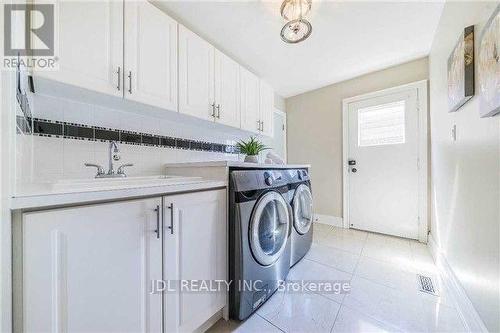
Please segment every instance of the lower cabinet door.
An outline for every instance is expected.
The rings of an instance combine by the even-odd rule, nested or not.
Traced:
[[[23,331],[28,332],[162,332],[162,293],[150,294],[151,281],[162,280],[161,198],[146,199],[42,211],[23,214],[22,225],[23,276],[22,285]]]
[[[172,290],[165,293],[165,318],[166,332],[190,332],[196,329],[225,306],[227,293],[225,289],[217,291],[207,290],[203,284],[212,289],[218,282],[226,279],[226,269],[227,265],[226,252],[226,190],[215,190],[164,197],[164,229],[165,237],[164,258],[164,275]]]

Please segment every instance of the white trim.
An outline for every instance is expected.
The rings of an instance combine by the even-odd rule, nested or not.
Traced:
[[[441,274],[442,279],[447,289],[449,290],[456,307],[462,320],[466,327],[467,331],[472,332],[488,332],[487,328],[467,295],[464,289],[448,262],[444,254],[439,247],[432,235],[433,234],[429,234],[428,241],[428,247],[432,255]]]
[[[334,226],[342,228],[343,227],[343,221],[342,217],[340,217],[328,215],[319,214],[315,213],[314,216],[314,222],[317,223],[325,224]]]
[[[427,80],[423,80],[374,92],[343,99],[342,104],[342,121],[343,143],[343,228],[349,228],[349,201],[348,162],[347,164],[349,154],[348,149],[349,145],[348,124],[348,107],[350,103],[357,102],[367,99],[395,93],[410,89],[417,89],[417,107],[419,112],[418,155],[420,168],[419,169],[418,193],[419,203],[419,216],[418,239],[420,242],[427,243],[428,223],[428,168],[427,164],[428,136],[427,120],[428,116],[427,87]]]
[[[284,146],[284,156],[281,157],[283,158],[285,163],[287,163],[287,116],[286,112],[276,108],[274,108],[274,113],[276,113],[283,117],[284,131],[284,143],[283,148]]]

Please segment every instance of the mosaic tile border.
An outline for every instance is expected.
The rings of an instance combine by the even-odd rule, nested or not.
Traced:
[[[146,146],[151,146],[189,150],[236,154],[240,153],[236,146],[195,140],[144,133],[86,125],[35,118],[26,118],[19,116],[17,118],[18,128],[23,128],[28,130],[25,125],[26,121],[32,125],[32,131],[33,135],[52,137],[60,137],[64,138],[105,142],[114,141],[127,144]]]

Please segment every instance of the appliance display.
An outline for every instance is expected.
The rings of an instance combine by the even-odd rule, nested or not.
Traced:
[[[244,320],[260,307],[277,289],[280,282],[286,279],[290,266],[290,235],[292,219],[291,214],[291,208],[286,197],[288,193],[288,179],[282,170],[234,170],[230,171],[229,208],[229,277],[231,282],[229,293],[229,314],[232,319]]]

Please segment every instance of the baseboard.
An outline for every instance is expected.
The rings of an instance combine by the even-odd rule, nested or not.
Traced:
[[[440,249],[432,234],[429,234],[428,241],[428,247],[432,255],[441,274],[444,283],[450,292],[459,313],[466,327],[469,332],[488,332],[486,327],[458,279],[453,271],[446,258]]]
[[[317,214],[315,212],[314,218],[314,222],[319,223],[330,225],[338,227],[343,227],[343,221],[342,217],[338,217],[329,215]]]

